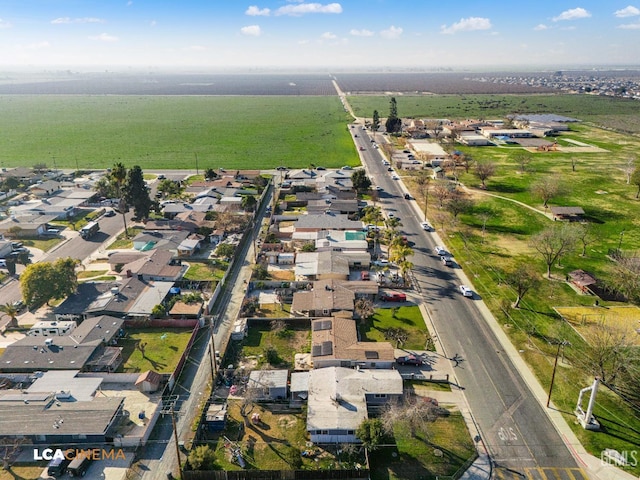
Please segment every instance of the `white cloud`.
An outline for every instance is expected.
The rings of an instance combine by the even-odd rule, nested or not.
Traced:
[[[49,42],[47,41],[42,41],[34,43],[30,44],[24,45],[21,47],[26,50],[36,50],[50,48],[51,46]]]
[[[305,14],[321,13],[336,14],[342,13],[342,6],[338,3],[333,3],[324,5],[319,3],[299,3],[294,5],[289,5],[278,8],[274,13],[277,15],[301,16]]]
[[[12,24],[11,23],[4,20],[0,18],[0,29],[12,28]]]
[[[129,0],[126,4],[127,7],[131,6],[133,3],[133,1]]]
[[[364,29],[359,30],[355,29],[350,30],[350,32],[352,36],[370,37],[374,35],[374,32]]]
[[[553,22],[568,20],[572,20],[591,17],[591,13],[583,8],[579,7],[577,8],[571,9],[563,11],[560,15],[552,18]]]
[[[630,5],[622,9],[615,11],[614,14],[616,17],[621,18],[636,16],[640,15],[640,9],[634,6]]]
[[[640,29],[640,23],[634,23],[630,24],[623,24],[618,26],[617,28],[621,29],[634,30]]]
[[[336,35],[331,32],[324,32],[321,36],[322,39],[329,40],[334,40],[338,37]]]
[[[259,25],[249,25],[251,26],[246,26],[241,28],[240,31],[243,35],[252,36],[260,36],[262,33],[261,29]]]
[[[98,23],[104,23],[106,22],[102,19],[91,17],[75,18],[65,17],[61,17],[55,19],[50,22],[53,24],[75,24]]]
[[[93,36],[87,37],[91,40],[93,40],[105,42],[115,42],[119,41],[119,38],[115,36],[110,35],[106,33],[102,33],[102,34],[95,36]]]
[[[269,16],[270,14],[270,10],[269,8],[265,8],[261,9],[259,7],[255,6],[249,6],[245,12],[245,15],[252,16]]]
[[[393,39],[397,38],[401,36],[404,30],[400,27],[396,27],[392,25],[388,29],[380,31],[380,35],[384,38],[389,39]]]
[[[546,25],[542,24],[538,24],[538,25],[534,27],[534,31],[541,31],[549,29],[550,28]]]
[[[149,23],[151,27],[155,27],[157,25],[157,21],[155,20],[151,20]]]
[[[490,19],[486,18],[478,17],[470,17],[466,18],[462,18],[459,22],[455,23],[450,26],[443,25],[441,28],[441,32],[447,34],[452,34],[463,31],[487,30],[492,28]]]

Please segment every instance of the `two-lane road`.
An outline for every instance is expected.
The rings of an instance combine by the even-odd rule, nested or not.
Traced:
[[[503,352],[500,344],[475,304],[479,299],[476,294],[473,298],[464,298],[458,290],[460,282],[454,270],[459,266],[445,267],[433,250],[435,244],[432,235],[421,228],[422,217],[417,215],[411,199],[406,201],[399,181],[391,179],[391,174],[383,164],[379,151],[370,147],[360,153],[375,184],[382,187],[379,203],[386,212],[391,211],[401,219],[403,231],[414,244],[414,273],[425,304],[431,316],[447,356],[456,358],[455,369],[457,380],[462,387],[475,420],[478,424],[482,439],[498,469],[502,468],[502,476],[517,475],[535,475],[531,472],[544,472],[549,479],[549,469],[561,476],[568,471],[574,479],[587,478],[577,465],[571,453],[511,361]],[[359,132],[356,142],[363,134]]]

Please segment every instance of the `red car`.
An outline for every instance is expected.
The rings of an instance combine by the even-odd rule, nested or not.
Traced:
[[[406,301],[406,295],[403,293],[399,293],[394,292],[390,293],[382,293],[379,298],[383,301],[394,302],[402,302]]]
[[[400,365],[408,365],[419,366],[423,364],[422,358],[414,355],[405,355],[407,356],[397,357],[396,362]]]

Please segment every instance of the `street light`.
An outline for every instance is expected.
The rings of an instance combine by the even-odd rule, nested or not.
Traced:
[[[570,343],[567,341],[563,341],[559,343],[558,342],[558,346],[555,358],[549,390],[548,395],[546,406],[548,409],[550,404],[552,391],[554,383],[557,366],[558,362],[558,358],[560,353],[560,348]]]

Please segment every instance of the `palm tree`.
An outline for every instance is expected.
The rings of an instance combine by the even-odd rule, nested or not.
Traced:
[[[19,312],[18,308],[14,305],[10,303],[6,303],[6,304],[0,306],[0,312],[4,313],[5,315],[10,317],[10,324],[12,325],[16,323],[17,316]]]

